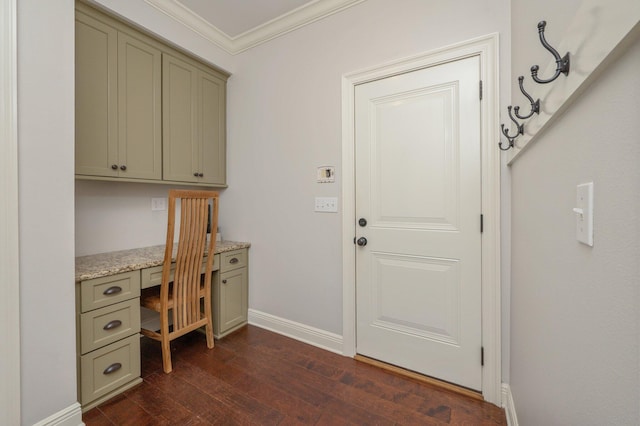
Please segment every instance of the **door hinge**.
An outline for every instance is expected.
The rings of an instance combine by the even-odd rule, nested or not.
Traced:
[[[481,366],[484,366],[484,347],[481,347]]]
[[[482,100],[483,98],[483,83],[481,79],[479,82],[479,99]]]
[[[480,214],[480,232],[483,233],[483,214]]]

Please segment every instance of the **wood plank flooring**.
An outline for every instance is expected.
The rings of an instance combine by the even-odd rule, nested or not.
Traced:
[[[142,384],[85,413],[82,420],[89,426],[103,425],[333,425],[507,425],[504,411],[494,405],[456,394],[383,369],[326,351],[254,326],[248,326],[216,342],[216,347],[208,351],[204,334],[192,333],[172,342],[173,372],[167,375],[162,372],[162,358],[159,343],[146,338],[141,339],[142,376],[144,380]]]

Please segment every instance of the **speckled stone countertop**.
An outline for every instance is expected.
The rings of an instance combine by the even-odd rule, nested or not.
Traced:
[[[125,272],[157,266],[163,263],[165,244],[155,246],[124,250],[85,256],[76,257],[75,262],[75,278],[76,282],[112,275]],[[216,242],[215,253],[221,253],[244,248],[249,248],[251,243],[230,241],[224,241],[220,242]]]

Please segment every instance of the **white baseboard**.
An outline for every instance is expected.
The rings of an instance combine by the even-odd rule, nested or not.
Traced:
[[[248,315],[249,323],[256,326],[272,331],[315,346],[342,355],[343,353],[343,340],[342,336],[306,325],[285,319],[269,314],[251,309],[249,309]]]
[[[80,404],[76,402],[72,405],[38,422],[33,426],[84,426],[82,419],[82,413]]]
[[[509,384],[503,383],[502,386],[502,403],[505,410],[507,422],[508,426],[518,426],[518,422],[514,403],[513,398]]]

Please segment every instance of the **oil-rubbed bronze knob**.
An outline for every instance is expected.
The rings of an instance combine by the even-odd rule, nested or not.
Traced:
[[[121,165],[120,168],[123,172],[124,171],[128,168],[124,165]]]
[[[117,170],[118,168],[119,167],[115,164],[111,165],[111,167],[113,170]]]
[[[357,245],[362,246],[360,247],[366,246],[368,241],[367,240],[365,237],[360,237],[357,241]]]
[[[203,173],[198,173],[199,178],[200,177],[203,177]]]
[[[194,177],[198,177],[199,176],[198,172],[194,172],[193,175]]]

